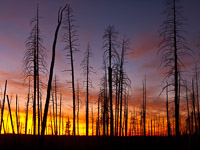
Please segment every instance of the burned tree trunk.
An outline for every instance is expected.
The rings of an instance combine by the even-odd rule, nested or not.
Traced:
[[[92,87],[92,80],[90,79],[90,75],[93,71],[93,67],[90,64],[90,60],[93,54],[92,53],[89,43],[88,42],[87,50],[86,50],[84,58],[81,64],[81,66],[83,70],[83,75],[87,78],[85,79],[86,85],[86,136],[88,136],[89,126],[89,94],[90,96],[89,90],[89,86]]]
[[[77,133],[79,136],[79,105],[80,104],[79,100],[80,102],[79,97],[79,91],[80,93],[79,88],[79,83],[77,79],[77,101],[78,105],[77,108],[78,106],[77,110],[78,108],[77,113]]]
[[[0,134],[1,134],[2,126],[3,121],[4,123],[3,117],[4,111],[5,101],[6,91],[7,85],[7,81],[6,79],[4,93],[3,102],[1,110],[1,119],[0,130]]]
[[[167,84],[166,87],[167,85],[166,90],[166,106],[167,120],[167,126],[168,136],[170,136],[170,126],[169,113],[169,108],[168,95],[168,82]]]
[[[9,111],[11,123],[12,131],[14,135],[15,133],[13,123],[12,117],[12,113],[9,101],[9,98],[7,94],[7,99]]]
[[[168,80],[170,78],[174,80],[172,80],[173,82],[169,85],[172,85],[174,89],[174,97],[175,115],[176,139],[178,144],[180,134],[179,127],[180,126],[179,121],[179,105],[180,101],[179,94],[179,88],[180,84],[179,82],[180,74],[183,64],[181,60],[181,57],[189,54],[191,51],[186,45],[186,41],[183,35],[184,33],[183,26],[185,23],[186,19],[183,17],[182,12],[182,8],[179,0],[169,0],[165,2],[166,7],[162,13],[166,15],[166,19],[163,22],[159,31],[160,32],[160,36],[162,39],[159,46],[160,47],[158,53],[162,55],[161,60],[161,65],[168,70],[167,73],[166,79]]]
[[[197,126],[196,115],[195,102],[195,96],[194,85],[194,81],[192,78],[192,98],[193,110],[195,125],[195,135],[198,131]]]
[[[59,135],[63,134],[61,132],[61,116],[62,110],[61,112],[62,108],[61,110],[62,100],[62,94],[60,94],[60,110],[59,123]]]
[[[199,82],[198,77],[198,73],[197,69],[198,71],[197,67],[197,63],[195,66],[195,70],[196,84],[196,92],[197,106],[197,110],[198,124],[198,132],[200,135],[200,118],[199,105],[199,92],[198,84]]]
[[[76,43],[78,39],[77,38],[78,35],[77,34],[76,26],[72,23],[75,21],[74,18],[73,14],[73,10],[70,6],[69,3],[66,8],[66,12],[64,26],[65,24],[64,28],[66,31],[65,35],[64,36],[64,40],[67,44],[65,48],[66,51],[67,49],[67,54],[66,56],[70,58],[71,70],[68,71],[71,71],[72,83],[72,87],[73,109],[73,134],[75,137],[76,133],[76,103],[75,98],[76,100],[75,89],[75,79],[74,62],[74,53],[78,52],[79,50],[76,48],[77,44],[78,43]]]
[[[190,120],[190,116],[189,105],[188,92],[187,81],[185,81],[186,94],[187,108],[187,113],[188,117],[187,120],[189,132],[189,135],[191,135],[191,130],[190,123],[191,125]]]
[[[29,80],[29,87],[27,100],[26,109],[26,114],[25,127],[25,136],[27,134],[27,130],[28,118],[28,109],[30,97],[30,77]]]
[[[58,16],[58,23],[56,28],[54,40],[52,50],[52,57],[50,69],[49,79],[48,81],[47,94],[45,106],[44,111],[43,119],[42,124],[42,128],[41,135],[44,136],[46,126],[47,118],[48,111],[50,98],[52,83],[53,74],[55,59],[55,52],[57,40],[59,28],[60,28],[62,21],[62,14],[65,9],[67,6],[66,4],[66,6],[61,9],[61,8],[59,9]]]
[[[107,59],[108,67],[108,79],[109,93],[110,109],[110,136],[112,136],[114,135],[113,128],[113,105],[112,98],[113,94],[112,87],[112,75],[113,69],[112,71],[113,63],[113,62],[116,58],[118,61],[118,54],[115,48],[117,44],[117,40],[116,42],[118,32],[115,31],[114,26],[109,26],[105,31],[103,38],[104,40],[104,44],[103,48],[105,49],[104,55],[104,59]]]
[[[144,132],[144,136],[146,136],[146,77],[145,75],[145,79],[143,83],[143,124]]]
[[[17,130],[17,134],[19,134],[19,125],[18,116],[18,112],[17,105],[18,107],[17,102],[18,102],[17,95],[16,96],[16,113],[15,111],[16,116],[16,120]]]

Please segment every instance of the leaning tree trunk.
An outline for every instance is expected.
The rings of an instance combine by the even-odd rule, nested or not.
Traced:
[[[50,98],[51,91],[51,87],[52,83],[53,74],[55,59],[55,52],[57,40],[59,28],[60,28],[62,21],[62,14],[65,9],[67,5],[65,7],[61,9],[61,8],[59,9],[58,16],[58,24],[56,29],[55,34],[52,50],[52,57],[50,69],[49,79],[48,81],[47,94],[45,106],[44,111],[43,119],[42,124],[42,128],[41,135],[44,136],[46,126],[47,118],[48,111]]]
[[[12,127],[13,134],[15,134],[14,129],[12,117],[12,113],[9,101],[9,98],[7,94],[7,99],[9,111],[11,123],[11,127]]]
[[[7,85],[7,81],[6,79],[4,93],[3,102],[1,110],[1,120],[0,129],[0,133],[1,135],[2,123],[4,122],[3,119],[4,108],[5,102],[6,91]]]

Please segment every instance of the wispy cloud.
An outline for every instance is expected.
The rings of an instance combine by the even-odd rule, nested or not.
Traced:
[[[135,48],[134,47],[134,52],[130,57],[134,59],[141,59],[147,56],[154,54],[156,54],[156,51],[158,47],[159,41],[158,35],[156,34],[151,33],[147,33],[141,32],[143,33],[139,33],[137,37],[138,38],[138,42]]]

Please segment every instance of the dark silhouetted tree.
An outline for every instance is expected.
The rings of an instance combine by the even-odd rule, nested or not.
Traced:
[[[5,98],[6,94],[7,85],[7,81],[6,79],[5,84],[4,94],[3,98],[1,110],[1,120],[0,129],[0,133],[1,135],[2,125],[4,125],[3,115],[4,113],[5,100],[6,96]],[[4,128],[4,132],[5,134],[5,130]]]
[[[80,104],[80,100],[79,96],[80,92],[79,86],[79,82],[77,79],[77,133],[79,136],[79,112]]]
[[[112,76],[113,65],[117,62],[119,58],[118,54],[116,50],[117,44],[118,46],[117,39],[118,32],[116,31],[115,30],[114,26],[108,26],[105,30],[103,37],[103,49],[105,49],[104,54],[104,59],[106,60],[108,67],[108,78],[109,92],[110,110],[110,135],[112,136],[114,135],[113,128],[113,104],[112,99],[113,95],[112,84],[113,83],[112,80],[113,74]]]
[[[25,136],[27,134],[27,130],[28,118],[28,110],[30,98],[30,77],[29,80],[29,85],[27,99],[26,108],[26,112],[25,125]]]
[[[193,109],[193,113],[195,126],[195,133],[196,135],[198,131],[197,124],[196,115],[196,111],[195,104],[196,106],[195,95],[195,89],[194,85],[195,87],[194,83],[194,79],[192,79],[192,95],[191,96]]]
[[[15,134],[13,122],[12,115],[12,111],[11,110],[8,94],[7,96],[7,100],[8,104],[9,112],[11,123],[12,130],[13,134]]]
[[[58,22],[55,33],[54,38],[52,49],[52,56],[50,68],[49,78],[48,82],[47,93],[45,105],[43,118],[42,125],[41,135],[44,136],[46,126],[47,118],[48,111],[50,98],[52,83],[53,73],[55,61],[55,53],[57,41],[58,33],[59,30],[62,22],[62,15],[64,10],[66,9],[67,5],[65,5],[65,7],[59,9],[58,16]]]
[[[181,58],[185,55],[189,54],[191,50],[186,46],[186,41],[184,37],[184,32],[183,27],[186,21],[186,20],[182,15],[182,8],[179,0],[165,0],[165,4],[166,8],[164,9],[163,13],[166,17],[159,31],[161,39],[162,39],[159,45],[159,49],[158,54],[162,55],[161,56],[161,66],[162,66],[168,70],[166,73],[166,80],[172,79],[172,83],[169,83],[169,86],[173,86],[174,90],[175,118],[175,125],[177,141],[178,141],[180,133],[179,128],[179,106],[180,100],[179,96],[180,75],[183,64],[181,60]]]
[[[188,87],[186,79],[185,81],[185,88],[186,92],[185,90],[186,95],[187,107],[187,117],[186,124],[187,122],[186,127],[188,124],[189,135],[191,135],[191,128],[190,123],[191,125],[190,120],[190,115],[189,104],[188,91]]]
[[[61,132],[61,121],[62,117],[61,119],[62,108],[61,110],[62,106],[61,108],[62,104],[62,94],[60,94],[60,109],[59,122],[59,135],[63,134]]]
[[[100,84],[102,88],[101,87],[100,94],[101,94],[103,98],[102,99],[102,112],[103,128],[103,136],[107,135],[106,134],[106,127],[108,116],[109,115],[108,112],[108,103],[107,88],[107,67],[104,59],[103,64],[103,65],[102,69],[104,70],[104,74],[100,81]]]
[[[63,27],[65,31],[64,37],[64,42],[66,42],[66,46],[65,49],[67,52],[67,53],[66,57],[70,59],[71,69],[72,70],[68,70],[71,72],[72,80],[72,85],[73,103],[73,134],[75,137],[76,133],[76,105],[75,84],[75,79],[74,62],[74,53],[78,52],[79,50],[77,49],[78,43],[77,45],[78,37],[78,36],[76,28],[77,26],[74,25],[74,19],[73,10],[69,4],[68,4],[66,8],[65,13],[64,27]]]
[[[19,115],[18,117],[18,112],[17,105],[18,107],[17,103],[18,105],[18,99],[16,94],[16,111],[15,112],[16,116],[15,120],[16,119],[17,133],[18,135],[19,133],[19,123],[18,119]]]
[[[143,124],[144,132],[144,136],[146,136],[146,75],[145,78],[143,82]]]
[[[123,112],[122,113],[123,101],[123,97],[127,94],[125,94],[126,92],[125,87],[127,87],[127,90],[131,88],[131,81],[127,75],[124,68],[125,62],[125,55],[127,55],[127,51],[129,48],[130,43],[129,39],[125,38],[124,38],[121,43],[120,46],[121,44],[121,53],[119,65],[120,65],[119,70],[119,93],[118,97],[119,101],[118,103],[120,106],[120,120],[119,135],[121,136],[123,132],[122,129],[122,114]],[[124,107],[125,108],[126,108],[125,104]]]
[[[47,71],[46,66],[46,59],[47,55],[46,54],[46,50],[43,45],[42,46],[43,41],[39,27],[39,16],[38,12],[39,10],[37,5],[37,12],[36,17],[33,18],[30,23],[33,28],[32,29],[30,35],[27,39],[26,44],[27,49],[24,56],[23,61],[24,70],[23,71],[23,75],[25,79],[30,76],[33,77],[33,85],[34,83],[33,90],[33,122],[34,120],[33,127],[34,125],[33,133],[35,136],[36,132],[36,104],[37,102],[38,112],[38,134],[40,134],[40,105],[39,107],[40,101],[40,84],[42,84],[41,80],[40,79],[40,74],[45,73],[45,75]]]
[[[86,85],[86,136],[88,136],[89,126],[89,98],[90,94],[89,92],[89,88],[92,87],[92,81],[90,77],[91,73],[93,73],[93,68],[90,64],[90,60],[93,54],[92,53],[89,43],[88,44],[87,49],[85,53],[85,55],[82,61],[81,66],[83,71],[82,74],[87,78],[84,81]]]
[[[171,134],[170,132],[171,128],[170,130],[170,124],[169,111],[169,98],[168,94],[169,92],[168,87],[168,83],[167,81],[166,90],[166,106],[167,120],[167,124],[168,138]]]

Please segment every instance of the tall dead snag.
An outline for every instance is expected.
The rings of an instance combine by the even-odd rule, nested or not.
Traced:
[[[186,95],[187,107],[187,115],[188,115],[186,123],[187,123],[189,132],[189,135],[191,135],[191,131],[190,122],[190,115],[189,104],[188,91],[187,81],[185,79],[185,86],[186,92],[185,90]]]
[[[94,126],[94,122],[93,109],[93,102],[92,105],[92,109],[91,107],[92,111],[91,114],[92,112],[91,116],[92,114],[92,137],[94,134],[94,128],[93,124]]]
[[[106,127],[108,115],[108,103],[107,88],[107,67],[104,59],[103,61],[103,65],[102,69],[104,70],[104,74],[100,81],[100,84],[102,88],[101,87],[100,94],[102,94],[102,104],[101,102],[102,106],[102,113],[103,129],[103,136],[107,135],[106,134]]]
[[[163,22],[159,31],[161,39],[162,39],[159,45],[159,49],[158,54],[162,55],[161,56],[161,66],[162,66],[168,70],[166,73],[167,74],[166,79],[171,79],[172,81],[173,82],[168,84],[174,87],[174,95],[175,117],[176,135],[177,141],[178,141],[180,133],[179,128],[179,99],[180,101],[179,94],[179,79],[181,70],[183,66],[183,64],[181,60],[181,57],[188,54],[191,50],[186,46],[186,42],[184,37],[183,34],[184,34],[183,25],[184,25],[186,20],[182,15],[182,8],[179,0],[166,0],[165,3],[166,8],[164,9],[163,14],[166,15],[166,19]]]
[[[17,134],[19,134],[19,125],[18,116],[18,112],[17,105],[18,107],[17,103],[18,105],[18,99],[16,94],[16,113],[15,111],[16,116],[16,120],[17,130]]]
[[[64,10],[66,9],[67,5],[65,5],[65,7],[59,9],[58,16],[58,20],[54,38],[52,49],[52,56],[50,70],[48,83],[47,92],[46,100],[45,105],[43,118],[42,122],[42,126],[41,135],[44,136],[46,126],[47,118],[48,111],[50,98],[52,83],[53,74],[55,59],[55,53],[57,40],[58,34],[58,32],[60,28],[62,21],[62,15]]]
[[[77,79],[77,135],[79,135],[79,107],[80,103],[79,94],[80,90],[79,92],[79,82]]]
[[[54,94],[52,92],[52,101],[53,113],[52,112],[53,116],[53,122],[54,132],[55,130],[54,135],[56,133],[56,129],[55,124],[56,126],[55,121],[55,111],[54,107],[55,109],[54,104]]]
[[[58,117],[57,110],[57,83],[58,81],[56,77],[57,77],[55,74],[55,78],[54,82],[55,84],[54,85],[54,89],[55,103],[55,114],[54,111],[54,99],[53,102],[53,109],[54,119],[54,123],[55,135],[59,134],[58,133],[58,127],[57,122],[58,124],[57,115]],[[53,96],[52,97],[53,99]]]
[[[117,63],[115,68],[114,71],[114,75],[115,89],[115,136],[119,135],[118,134],[118,127],[119,113],[119,103],[120,87],[119,68],[120,64],[118,63]]]
[[[92,53],[89,43],[88,44],[87,49],[85,53],[85,55],[82,61],[81,66],[83,71],[82,74],[87,78],[83,81],[86,83],[86,136],[88,136],[89,126],[89,87],[92,87],[92,80],[90,79],[90,75],[93,71],[93,67],[90,64],[90,60],[93,54]]]
[[[42,115],[43,117],[42,110],[43,110],[42,105],[42,94],[40,94],[40,122],[42,122]]]
[[[143,83],[143,124],[144,132],[144,136],[146,136],[146,77],[145,75],[145,79]]]
[[[200,119],[199,104],[199,86],[198,88],[199,81],[199,77],[198,79],[199,75],[197,64],[195,64],[195,72],[196,86],[196,99],[197,109],[197,113],[198,127],[198,134],[200,134]]]
[[[193,108],[193,113],[195,125],[195,135],[198,131],[197,126],[196,114],[195,103],[195,96],[194,83],[194,79],[192,79],[192,98],[191,96]]]
[[[129,93],[129,89],[127,88],[130,88],[126,86],[125,89],[126,93],[125,91],[125,95],[124,98],[125,96],[124,101],[124,116],[125,130],[125,135],[127,138],[128,134],[128,107]]]
[[[115,31],[114,26],[108,26],[104,33],[103,38],[103,49],[105,49],[104,54],[104,58],[106,61],[108,65],[108,78],[109,92],[110,110],[110,136],[112,136],[114,135],[113,128],[113,105],[112,98],[113,94],[112,87],[112,70],[114,63],[117,59],[118,62],[118,54],[116,50],[117,42],[117,38],[118,32]]]
[[[30,76],[33,77],[33,122],[33,133],[35,136],[36,132],[36,108],[37,106],[38,108],[38,134],[40,134],[40,111],[39,106],[40,88],[41,81],[40,78],[40,74],[46,73],[47,72],[46,67],[46,59],[47,55],[46,54],[46,50],[43,45],[42,46],[43,41],[39,27],[39,10],[37,5],[37,12],[36,17],[34,17],[31,21],[32,31],[31,29],[30,35],[27,39],[26,41],[26,45],[27,49],[24,56],[23,61],[24,70],[23,71],[23,75],[25,79]]]
[[[126,92],[125,87],[127,87],[127,90],[131,88],[131,81],[127,75],[124,69],[125,61],[125,56],[127,53],[127,49],[128,51],[130,43],[129,39],[126,38],[125,37],[121,43],[121,49],[122,47],[120,60],[119,77],[119,88],[118,103],[120,106],[120,120],[119,135],[120,135],[120,137],[123,132],[122,131],[122,113],[123,101],[123,97],[124,97]],[[126,108],[126,105],[124,105],[124,108]]]
[[[62,110],[61,112],[62,108],[61,110],[62,102],[62,94],[60,94],[60,109],[59,122],[59,135],[63,134],[61,132],[61,114]]]
[[[13,134],[15,134],[14,129],[12,117],[12,113],[11,109],[8,95],[7,94],[7,99],[9,111],[11,123],[11,127],[12,127]]]
[[[98,99],[98,110],[96,124],[96,136],[97,136],[101,135],[99,134],[100,132],[100,122],[99,118],[100,110],[100,102],[102,97],[102,93],[99,94]],[[100,92],[101,92],[101,90],[100,88]]]
[[[4,95],[1,109],[1,119],[0,130],[0,134],[1,134],[2,126],[3,121],[4,123],[3,117],[4,111],[5,99],[6,93],[7,83],[7,79],[5,83]],[[4,129],[4,131],[5,131],[5,130]]]
[[[72,95],[73,101],[73,134],[75,137],[76,133],[76,121],[75,123],[76,117],[76,108],[75,97],[76,99],[75,92],[75,81],[74,64],[74,53],[78,52],[79,51],[76,47],[78,46],[77,42],[78,40],[78,36],[76,28],[77,26],[74,25],[74,19],[73,10],[69,4],[68,4],[65,11],[64,29],[65,31],[64,37],[63,37],[66,44],[65,51],[66,49],[67,53],[66,57],[70,59],[71,68],[72,69],[68,71],[70,71],[72,76],[72,91],[73,97]]]
[[[26,114],[25,127],[25,136],[27,134],[27,130],[28,118],[28,110],[30,98],[30,77],[29,80],[29,86],[27,99],[26,108]]]
[[[170,126],[169,111],[169,104],[168,91],[168,84],[167,82],[166,89],[166,106],[167,120],[167,124],[168,138],[170,135],[170,129],[171,131]]]

